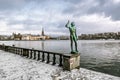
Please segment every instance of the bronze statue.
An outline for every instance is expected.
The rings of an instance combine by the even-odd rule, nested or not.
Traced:
[[[76,54],[74,53],[78,53],[77,44],[78,37],[77,36],[76,32],[75,23],[73,22],[70,23],[69,19],[67,23],[65,26],[65,27],[69,28],[70,34],[71,46],[71,53]],[[73,48],[73,41],[75,45],[75,51]]]

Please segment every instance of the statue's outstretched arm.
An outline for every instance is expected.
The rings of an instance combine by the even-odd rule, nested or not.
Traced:
[[[68,20],[67,24],[64,26],[67,28],[71,27],[70,26],[70,21]]]

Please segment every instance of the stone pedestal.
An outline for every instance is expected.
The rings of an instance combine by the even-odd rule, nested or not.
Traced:
[[[65,54],[63,57],[63,69],[65,70],[69,70],[69,71],[73,69],[79,68],[80,66],[80,54]]]

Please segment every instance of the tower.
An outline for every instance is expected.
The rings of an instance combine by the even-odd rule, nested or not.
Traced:
[[[44,28],[42,28],[42,34],[40,35],[45,36],[44,33]]]

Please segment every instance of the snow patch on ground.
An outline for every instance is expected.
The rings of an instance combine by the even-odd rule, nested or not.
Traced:
[[[64,80],[120,80],[120,77],[117,77],[109,75],[106,74],[93,71],[81,68],[79,69],[75,69],[70,72],[68,71],[63,71],[62,68],[48,64],[38,61],[37,61],[23,57],[22,57],[19,55],[18,55],[11,53],[5,52],[0,50],[0,80],[54,80],[55,78],[59,80],[59,79]]]
[[[29,59],[28,59],[24,57],[24,58],[18,55],[12,53],[8,53],[6,52],[0,51],[0,80],[52,80],[51,74],[57,70],[58,69],[62,69],[56,66],[54,66],[44,63],[42,63],[42,62]]]

